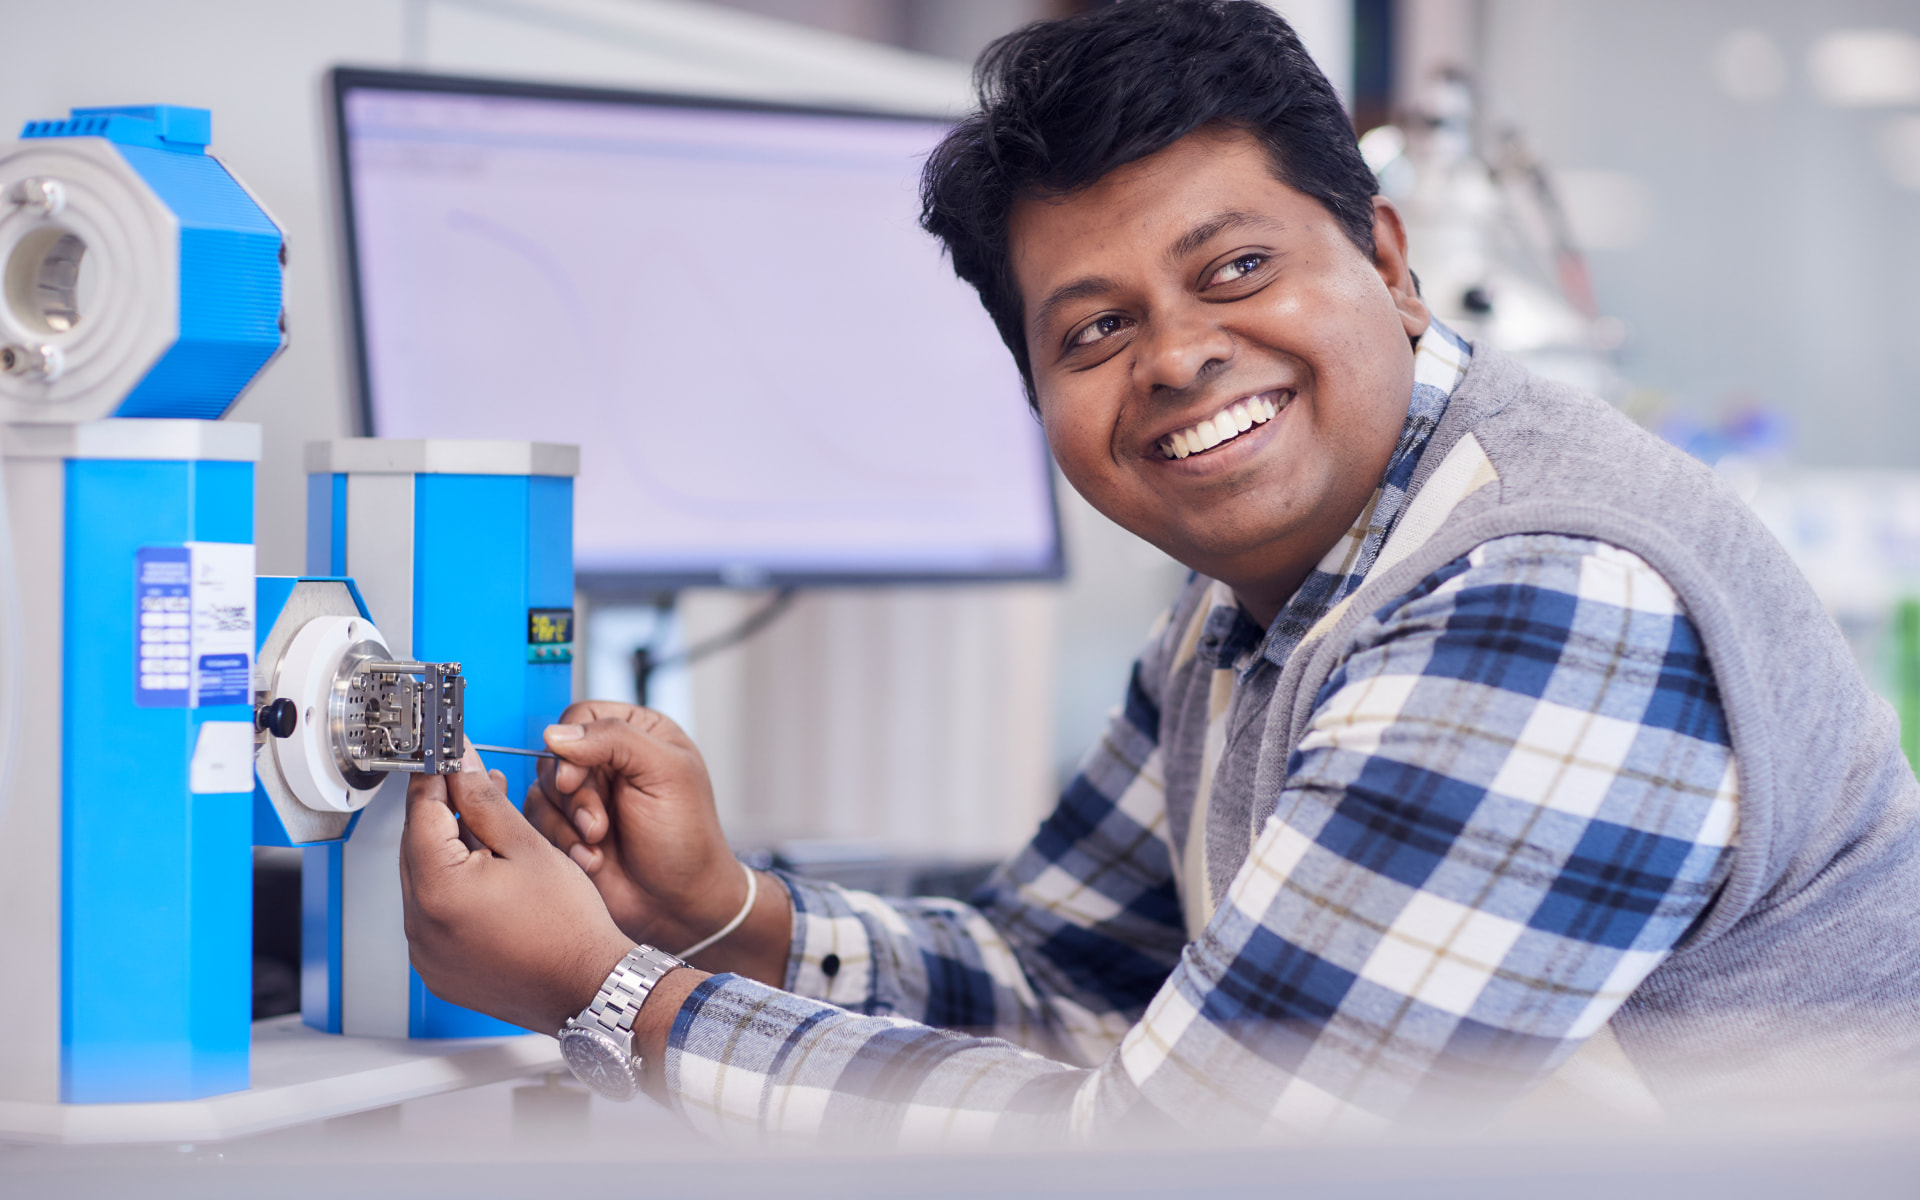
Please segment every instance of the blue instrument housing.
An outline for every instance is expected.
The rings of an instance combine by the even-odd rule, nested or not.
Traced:
[[[96,137],[111,142],[121,157],[174,215],[179,226],[178,329],[174,340],[112,414],[119,417],[168,417],[218,419],[285,344],[283,296],[284,235],[255,198],[206,149],[212,135],[208,110],[170,105],[74,108],[67,119],[27,121],[21,139]]]

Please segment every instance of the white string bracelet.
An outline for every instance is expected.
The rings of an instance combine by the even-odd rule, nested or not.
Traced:
[[[754,907],[757,897],[757,873],[744,863],[740,864],[747,877],[748,891],[744,904],[738,913],[718,931],[677,955],[680,959],[687,959],[721,941],[740,927],[745,921]]]

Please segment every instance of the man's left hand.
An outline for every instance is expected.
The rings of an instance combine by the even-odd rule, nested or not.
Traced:
[[[420,775],[410,780],[400,859],[406,931],[412,965],[435,996],[550,1035],[590,1003],[603,981],[634,944],[616,927],[594,885],[578,867],[536,831],[506,797],[504,776],[484,772],[478,754],[468,749],[461,772],[452,776]]]

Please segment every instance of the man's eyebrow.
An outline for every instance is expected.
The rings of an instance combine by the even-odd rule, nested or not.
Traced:
[[[1036,309],[1034,319],[1035,329],[1044,329],[1059,309],[1076,301],[1117,290],[1119,285],[1112,280],[1102,277],[1089,276],[1078,279],[1062,286],[1051,293]]]
[[[1215,215],[1191,228],[1167,248],[1166,258],[1169,263],[1176,263],[1200,248],[1217,235],[1227,230],[1240,227],[1254,227],[1277,231],[1285,229],[1285,223],[1267,215],[1234,210],[1229,210]]]

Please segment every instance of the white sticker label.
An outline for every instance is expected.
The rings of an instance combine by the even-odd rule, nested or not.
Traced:
[[[190,764],[189,779],[191,793],[199,794],[225,794],[251,792],[254,785],[254,729],[250,722],[208,721],[201,724]]]
[[[248,543],[191,542],[186,544],[191,556],[191,603],[192,707],[252,703],[252,661],[255,643],[255,547]]]

